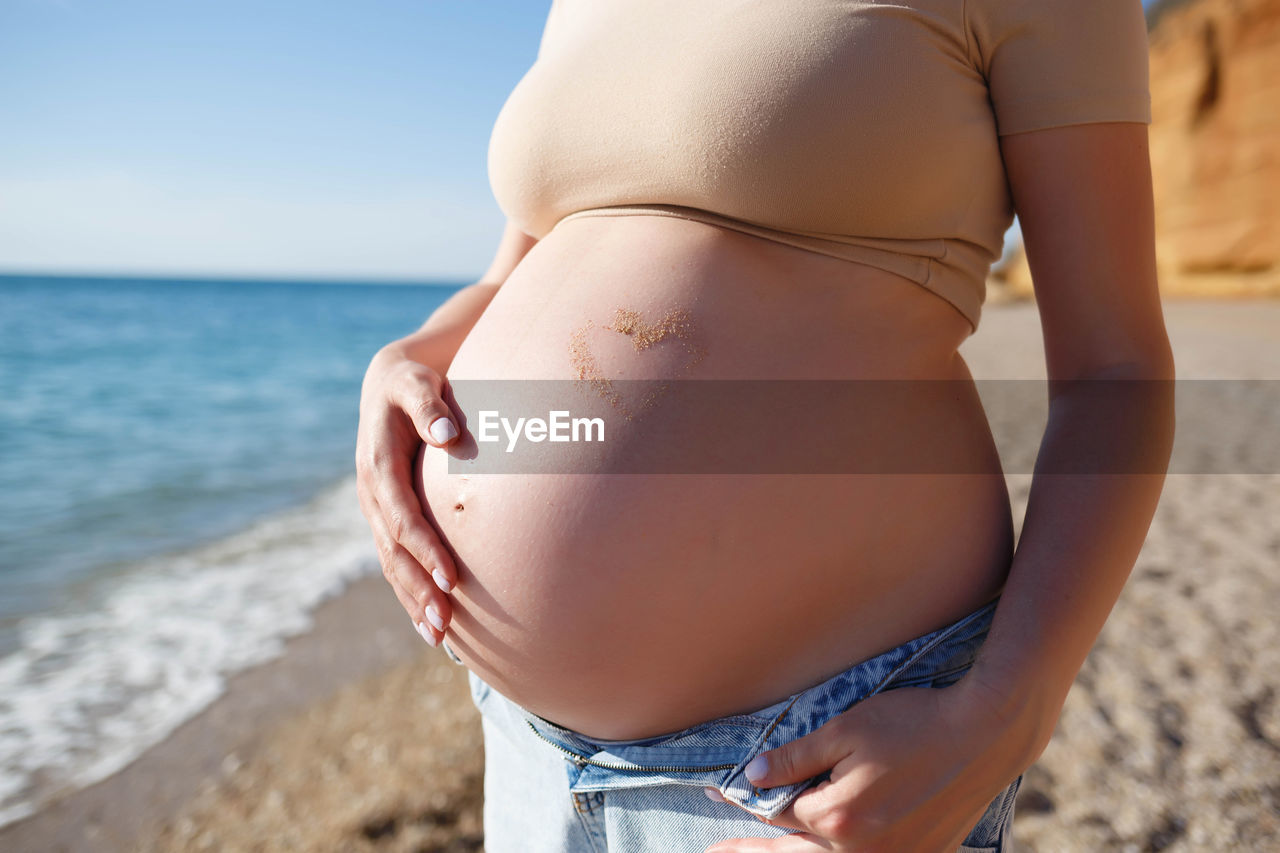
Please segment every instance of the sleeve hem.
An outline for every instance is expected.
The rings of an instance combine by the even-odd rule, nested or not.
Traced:
[[[1060,126],[1117,121],[1152,124],[1151,100],[1148,92],[1135,93],[1131,92],[1105,96],[1077,96],[1064,98],[1023,101],[1003,104],[996,114],[997,132],[1000,136]]]

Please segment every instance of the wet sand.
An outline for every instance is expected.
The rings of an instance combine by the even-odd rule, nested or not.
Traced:
[[[290,643],[284,657],[235,677],[226,696],[121,772],[0,831],[2,850],[178,850],[465,851],[481,849],[482,739],[462,669],[423,643],[376,574],[319,609],[315,631]],[[1014,826],[1020,849],[1035,851],[1265,850],[1280,836],[1280,619],[1280,474],[1171,475],[1146,546],[1127,587],[1070,694],[1052,743],[1024,781]],[[1173,303],[1165,307],[1181,376],[1189,378],[1280,378],[1280,303]],[[1033,378],[1044,376],[1040,334],[1033,305],[992,305],[964,353],[978,378]],[[1018,518],[1025,506],[1029,475],[1008,476]]]

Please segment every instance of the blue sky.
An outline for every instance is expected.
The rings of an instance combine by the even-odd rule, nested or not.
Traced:
[[[481,3],[450,0],[353,2],[244,0],[0,0],[0,270],[299,275],[417,278],[479,276],[491,260],[504,220],[489,188],[485,163],[489,130],[508,93],[534,59],[547,1]]]
[[[365,3],[285,0],[0,0],[0,271],[474,279],[488,266],[505,220],[489,189],[486,166],[489,131],[508,93],[533,61],[550,0],[373,0]]]

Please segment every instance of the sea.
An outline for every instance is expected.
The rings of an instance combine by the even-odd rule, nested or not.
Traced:
[[[220,696],[230,674],[280,655],[285,639],[310,628],[312,609],[362,575],[378,571],[372,540],[355,498],[354,453],[360,386],[367,363],[381,346],[414,330],[465,282],[387,283],[109,278],[0,275],[0,826],[35,811],[46,801],[111,775]]]

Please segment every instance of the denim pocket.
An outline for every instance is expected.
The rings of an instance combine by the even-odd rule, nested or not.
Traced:
[[[484,705],[486,701],[492,693],[492,688],[472,672],[468,670],[468,676],[471,698],[475,707],[483,713],[484,709]]]
[[[980,853],[999,853],[1007,849],[1011,841],[1011,827],[1016,796],[1023,777],[1021,775],[995,797],[982,817],[964,840],[960,851],[980,851]]]

